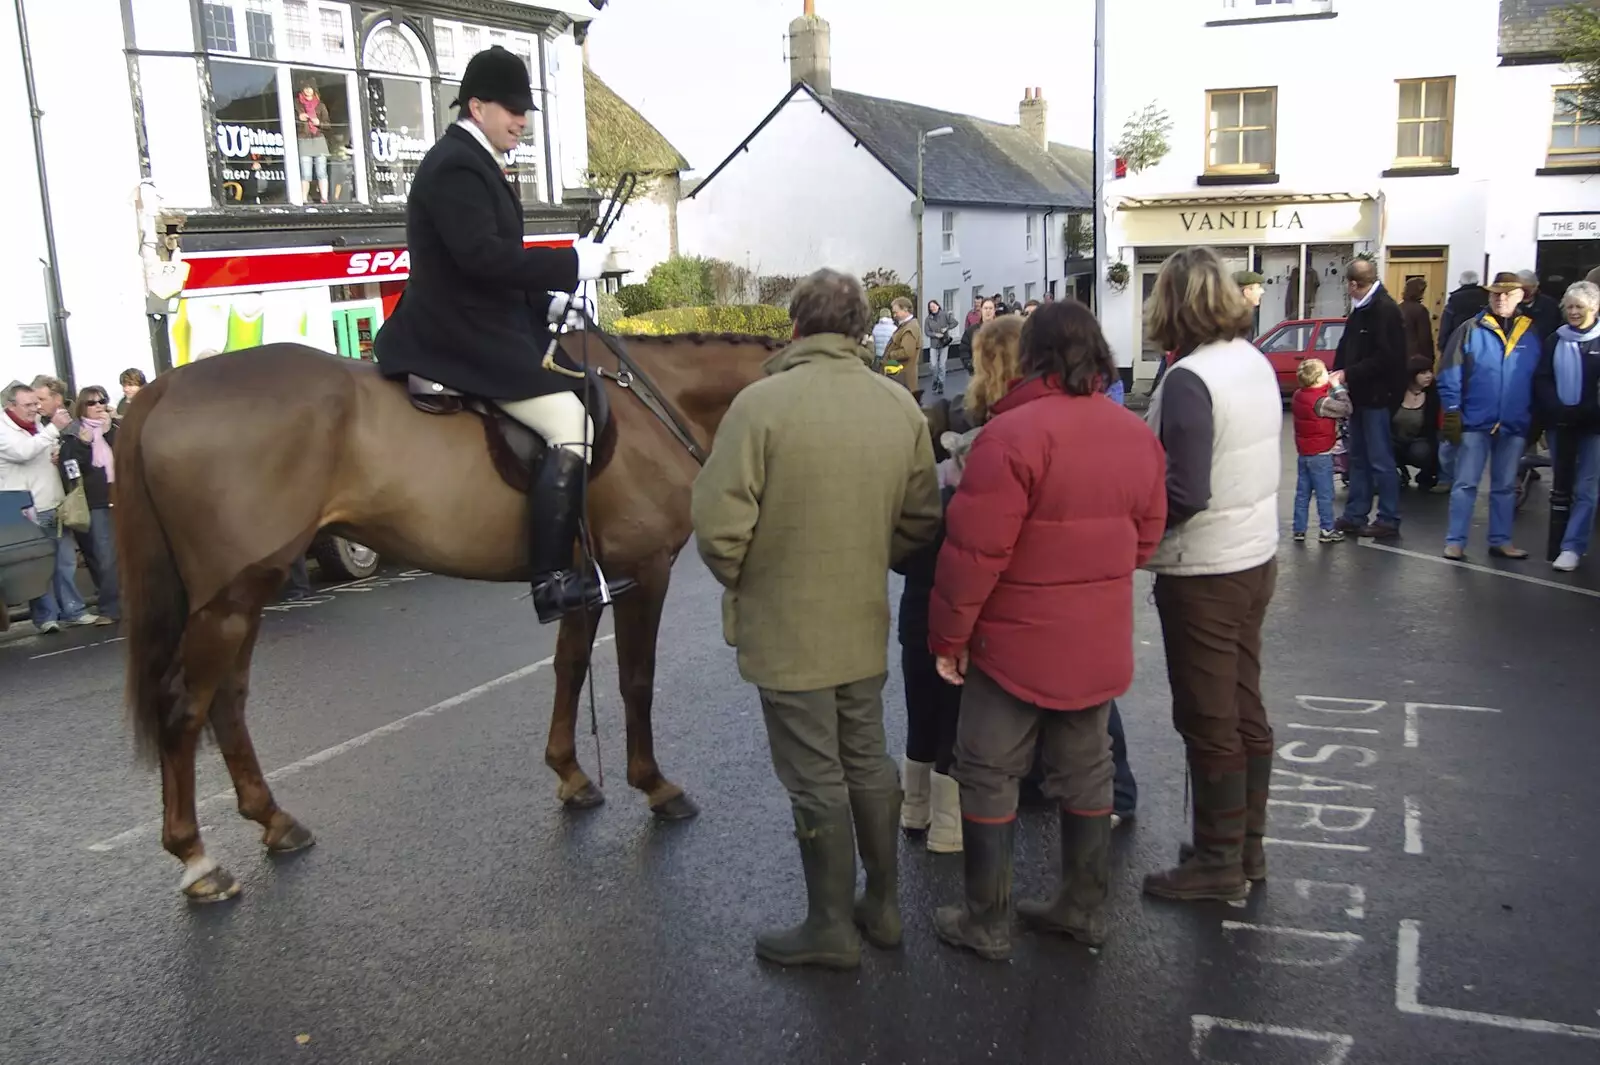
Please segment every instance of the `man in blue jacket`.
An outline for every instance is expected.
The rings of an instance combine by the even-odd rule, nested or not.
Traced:
[[[1445,557],[1456,561],[1464,557],[1479,485],[1486,466],[1490,469],[1491,498],[1488,541],[1490,556],[1516,560],[1526,559],[1529,553],[1511,544],[1518,465],[1532,422],[1532,382],[1542,356],[1542,344],[1533,320],[1518,311],[1526,291],[1516,273],[1502,272],[1489,287],[1489,308],[1452,336],[1442,356],[1437,381],[1443,417],[1442,435],[1457,447]]]

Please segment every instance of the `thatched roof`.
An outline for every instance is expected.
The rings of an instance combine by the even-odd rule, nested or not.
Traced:
[[[687,171],[691,165],[641,114],[618,95],[586,66],[584,70],[585,95],[590,172],[596,175],[612,175],[632,170],[644,178]]]

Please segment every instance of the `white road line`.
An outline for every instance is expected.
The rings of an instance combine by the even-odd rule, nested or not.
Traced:
[[[1357,933],[1345,931],[1331,931],[1302,929],[1288,926],[1262,925],[1236,921],[1225,920],[1220,923],[1225,932],[1242,930],[1294,937],[1339,942],[1358,943],[1363,941],[1363,937]]]
[[[1379,735],[1381,730],[1373,728],[1314,725],[1294,723],[1290,723],[1287,727],[1294,729],[1314,731],[1371,735]]]
[[[1421,855],[1424,851],[1421,834],[1421,818],[1420,805],[1414,797],[1404,796],[1405,854]]]
[[[1565,1035],[1581,1038],[1600,1040],[1600,1029],[1565,1023],[1515,1017],[1421,1004],[1418,997],[1420,985],[1420,922],[1412,918],[1400,921],[1396,979],[1395,1005],[1397,1009],[1404,1013],[1526,1032]]]
[[[1263,844],[1312,848],[1360,853],[1366,853],[1370,852],[1370,847],[1363,845],[1358,845],[1322,842],[1318,841],[1281,839],[1272,837],[1264,837]]]
[[[1415,749],[1419,744],[1419,715],[1421,709],[1438,709],[1482,713],[1501,713],[1500,709],[1494,708],[1454,704],[1440,704],[1420,702],[1406,702],[1404,709],[1404,746]]]
[[[29,656],[29,660],[38,660],[62,655],[101,646],[122,642],[125,637],[117,637],[109,639]]]
[[[1360,540],[1361,546],[1394,554],[1435,562],[1461,569],[1471,570],[1499,577],[1600,599],[1600,591],[1504,570],[1469,562],[1451,560],[1439,555],[1413,551],[1367,540]]]
[[[552,655],[386,724],[267,773],[264,778],[269,782],[277,782],[361,747],[381,737],[399,732],[417,722],[463,705],[488,693],[532,675],[554,662]],[[141,824],[107,839],[89,844],[87,849],[96,852],[109,852],[159,832],[163,823],[159,819]],[[230,788],[196,802],[197,811],[235,797],[234,789]],[[613,640],[615,634],[607,634],[594,641],[597,647]]]
[[[1349,1035],[1207,1016],[1198,1014],[1191,1017],[1192,1034],[1190,1048],[1195,1061],[1221,1065],[1220,1059],[1209,1057],[1204,1052],[1206,1040],[1214,1030],[1303,1041],[1324,1045],[1328,1051],[1309,1065],[1344,1065],[1355,1040]]]

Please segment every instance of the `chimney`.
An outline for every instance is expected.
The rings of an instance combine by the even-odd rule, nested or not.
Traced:
[[[831,65],[830,24],[815,13],[815,0],[805,0],[803,15],[791,22],[789,29],[789,45],[792,86],[805,81],[818,95],[831,95]]]
[[[1024,99],[1019,106],[1019,123],[1021,128],[1042,151],[1048,152],[1049,142],[1047,127],[1047,104],[1042,94],[1042,89],[1036,87],[1031,89],[1025,88]]]

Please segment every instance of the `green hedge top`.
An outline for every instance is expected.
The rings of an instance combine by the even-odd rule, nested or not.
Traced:
[[[651,311],[619,318],[613,325],[618,334],[651,335],[673,335],[689,333],[732,333],[767,336],[785,340],[792,336],[793,325],[785,309],[764,305],[746,305],[682,307]]]

